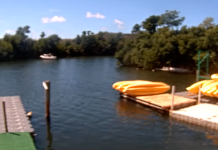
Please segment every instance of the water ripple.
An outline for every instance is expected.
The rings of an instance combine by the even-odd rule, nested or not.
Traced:
[[[50,149],[61,150],[69,150],[74,149],[85,150],[92,149],[99,150],[103,149],[124,150],[130,150],[135,149],[139,150],[150,149],[161,150],[165,149],[169,150],[198,149],[207,149],[214,150],[218,148],[218,133],[204,128],[193,127],[171,119],[166,115],[130,101],[125,101],[119,97],[119,93],[113,90],[111,86],[114,82],[121,80],[130,80],[139,79],[165,82],[170,85],[176,85],[178,91],[183,89],[195,81],[195,75],[188,75],[172,74],[164,72],[153,72],[142,70],[136,70],[130,67],[117,67],[115,58],[109,57],[81,57],[70,59],[61,59],[53,61],[32,60],[0,63],[0,84],[1,86],[0,95],[4,96],[15,95],[20,95],[27,111],[33,111],[33,116],[31,121],[36,132],[35,142],[38,150]],[[45,118],[45,103],[44,90],[41,83],[46,80],[51,80],[51,120],[49,125]]]

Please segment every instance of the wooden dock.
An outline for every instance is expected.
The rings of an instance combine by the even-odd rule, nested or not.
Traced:
[[[167,94],[160,94],[156,95],[144,96],[132,97],[127,95],[121,94],[122,97],[126,98],[144,105],[155,108],[160,110],[169,111],[171,107],[172,102],[172,98],[171,94],[165,93]],[[174,109],[178,109],[186,107],[191,105],[195,105],[197,102],[197,100],[192,98],[188,98],[183,96],[177,95],[175,93],[174,98]]]
[[[211,98],[203,95],[202,94],[200,103],[198,103],[198,95],[194,95],[189,93],[189,92],[184,91],[186,92],[180,92],[174,93],[174,102],[172,103],[172,99],[172,95],[167,93],[165,94],[154,95],[148,96],[144,96],[132,97],[127,95],[121,94],[121,96],[128,99],[147,106],[168,112],[169,112],[169,116],[177,120],[183,121],[189,123],[197,125],[204,127],[208,127],[215,130],[218,130],[218,99],[216,98]],[[170,108],[172,108],[172,104],[174,104],[173,109]]]

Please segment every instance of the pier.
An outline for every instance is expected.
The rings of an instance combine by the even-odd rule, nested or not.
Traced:
[[[172,101],[172,95],[170,94],[166,93],[164,94],[153,95],[147,96],[141,96],[133,97],[123,94],[121,94],[121,96],[128,99],[142,104],[147,106],[155,108],[161,110],[165,111],[169,111],[171,109]],[[184,93],[185,92],[181,93],[175,93],[174,98],[174,100],[173,105],[174,109],[178,109],[193,105],[194,105],[198,102],[197,101],[194,96],[190,96],[186,95],[189,93]]]
[[[203,103],[201,103],[193,106],[181,109],[180,110],[170,111],[169,115],[172,117],[177,119],[183,121],[193,124],[200,125],[200,126],[209,127],[209,128],[218,130],[218,105]]]
[[[34,130],[27,116],[21,100],[19,96],[3,96],[5,97],[0,97],[0,149],[3,150],[17,150],[21,149],[30,150],[36,150],[35,147],[32,137],[32,135],[34,132]]]
[[[182,92],[173,93],[175,94],[173,95],[168,93],[155,95],[145,96],[132,97],[127,95],[121,94],[121,96],[125,98],[136,102],[149,107],[164,111],[164,112],[168,112],[170,117],[180,121],[182,121],[193,124],[213,129],[218,130],[218,99],[217,101],[212,98],[210,98],[206,96],[201,96],[201,99],[199,99],[199,95],[193,95],[186,91]]]

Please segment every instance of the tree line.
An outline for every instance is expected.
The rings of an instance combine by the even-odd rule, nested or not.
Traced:
[[[30,32],[30,26],[19,27],[14,35],[6,34],[4,36],[0,41],[0,60],[26,59],[29,58],[39,58],[39,55],[46,53],[51,53],[59,57],[86,56],[103,56],[110,55],[115,57],[120,65],[127,65],[151,69],[166,66],[187,68],[191,69],[196,68],[198,50],[206,51],[210,51],[210,60],[211,66],[218,66],[217,60],[218,56],[218,25],[214,24],[214,19],[210,17],[206,18],[197,26],[188,27],[187,25],[182,25],[185,17],[178,16],[180,12],[175,10],[171,11],[167,10],[163,14],[157,15],[152,15],[140,23],[134,25],[130,34],[102,32],[95,34],[90,31],[84,31],[73,39],[62,39],[56,34],[51,35],[46,37],[45,32],[42,32],[38,40],[31,39],[28,35]]]
[[[210,17],[206,18],[202,23],[196,26],[189,27],[185,25],[181,26],[186,17],[180,17],[178,11],[174,10],[175,11],[167,11],[160,15],[153,15],[144,20],[141,24],[135,24],[133,27],[132,32],[135,36],[131,39],[126,39],[123,44],[121,48],[115,53],[115,57],[118,61],[118,64],[135,66],[150,69],[166,66],[187,68],[192,69],[196,69],[198,50],[206,51],[210,51],[210,61],[212,66],[217,66],[218,50],[218,25],[214,24],[214,19]]]
[[[40,37],[37,41],[27,36],[30,32],[30,26],[25,26],[23,27],[19,27],[14,35],[9,34],[5,34],[3,38],[0,41],[0,61],[5,60],[23,59],[34,58],[39,58],[39,55],[46,53],[51,53],[59,57],[85,56],[104,56],[109,55],[113,56],[119,47],[119,43],[130,36],[132,36],[131,34],[113,33],[104,32],[100,32],[96,34],[90,31],[83,31],[81,35],[77,35],[75,39],[62,39],[56,34],[51,35],[47,37],[43,31],[40,35]]]

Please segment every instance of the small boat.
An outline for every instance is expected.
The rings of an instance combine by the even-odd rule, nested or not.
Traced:
[[[168,67],[163,67],[161,68],[155,68],[155,70],[166,71],[171,72],[184,73],[191,73],[193,72],[187,69],[180,68]]]
[[[40,58],[45,59],[55,59],[58,58],[50,53],[48,54],[46,54],[40,55]]]

